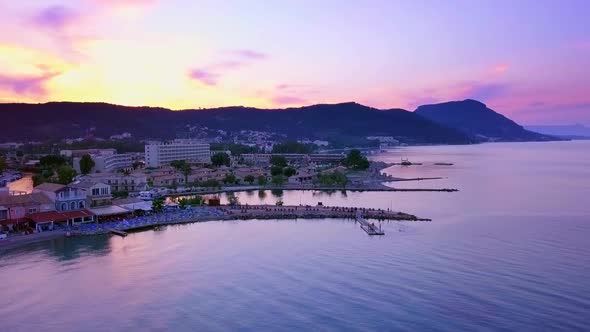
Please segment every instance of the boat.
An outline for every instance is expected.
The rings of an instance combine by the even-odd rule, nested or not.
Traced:
[[[412,165],[412,161],[411,163],[407,158],[402,158],[401,161],[401,165],[404,166],[410,166]]]

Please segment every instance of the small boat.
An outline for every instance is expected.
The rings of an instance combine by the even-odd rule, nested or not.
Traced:
[[[401,165],[404,166],[410,166],[412,165],[412,161],[411,163],[407,158],[402,158],[401,161]]]

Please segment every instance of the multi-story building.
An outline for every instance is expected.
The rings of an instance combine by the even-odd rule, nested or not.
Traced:
[[[96,182],[100,182],[108,184],[111,188],[111,193],[120,192],[137,192],[147,190],[147,176],[142,173],[133,173],[129,174],[119,173],[97,173],[91,174],[83,178]]]
[[[70,158],[81,157],[87,154],[94,155],[113,155],[117,153],[116,149],[112,148],[107,148],[109,149],[89,149],[67,150],[60,150],[60,154],[61,156]]]
[[[134,159],[136,159],[135,154],[131,153],[120,154],[114,153],[110,153],[110,151],[106,153],[89,154],[93,160],[95,164],[91,171],[91,173],[111,172],[122,169],[128,169],[132,168]],[[82,157],[73,157],[73,166],[75,170],[79,173],[81,173],[80,165],[80,161]]]
[[[43,193],[51,199],[55,204],[55,210],[60,212],[82,210],[86,208],[87,204],[87,195],[85,190],[59,184],[49,183],[44,183],[33,188],[33,192]]]
[[[176,140],[166,143],[152,143],[145,145],[145,162],[148,167],[159,167],[170,164],[172,161],[179,160],[183,160],[194,163],[210,163],[211,159],[210,148],[209,144],[197,142],[192,140]]]
[[[8,226],[11,228],[13,224],[25,219],[28,214],[54,210],[54,204],[50,198],[46,194],[37,192],[37,193],[18,195],[11,195],[6,187],[0,190],[0,223]]]
[[[69,187],[85,191],[87,199],[86,200],[86,206],[90,208],[98,207],[108,205],[112,203],[111,187],[107,184],[100,182],[86,180],[80,182],[69,185]]]

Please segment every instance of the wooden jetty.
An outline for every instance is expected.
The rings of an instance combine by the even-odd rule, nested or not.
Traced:
[[[109,229],[110,233],[121,236],[121,237],[125,237],[129,234],[125,232],[120,230],[112,229],[113,228]]]
[[[369,235],[386,235],[383,231],[380,226],[375,226],[375,224],[374,223],[370,223],[363,218],[360,212],[361,211],[357,211],[356,220],[360,225],[361,229],[362,229]]]

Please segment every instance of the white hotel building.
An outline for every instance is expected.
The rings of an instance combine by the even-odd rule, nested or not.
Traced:
[[[176,140],[166,143],[151,143],[145,146],[145,161],[147,167],[158,167],[169,164],[173,161],[178,160],[185,160],[189,162],[200,163],[211,163],[210,145],[205,143],[201,143],[190,140]]]

